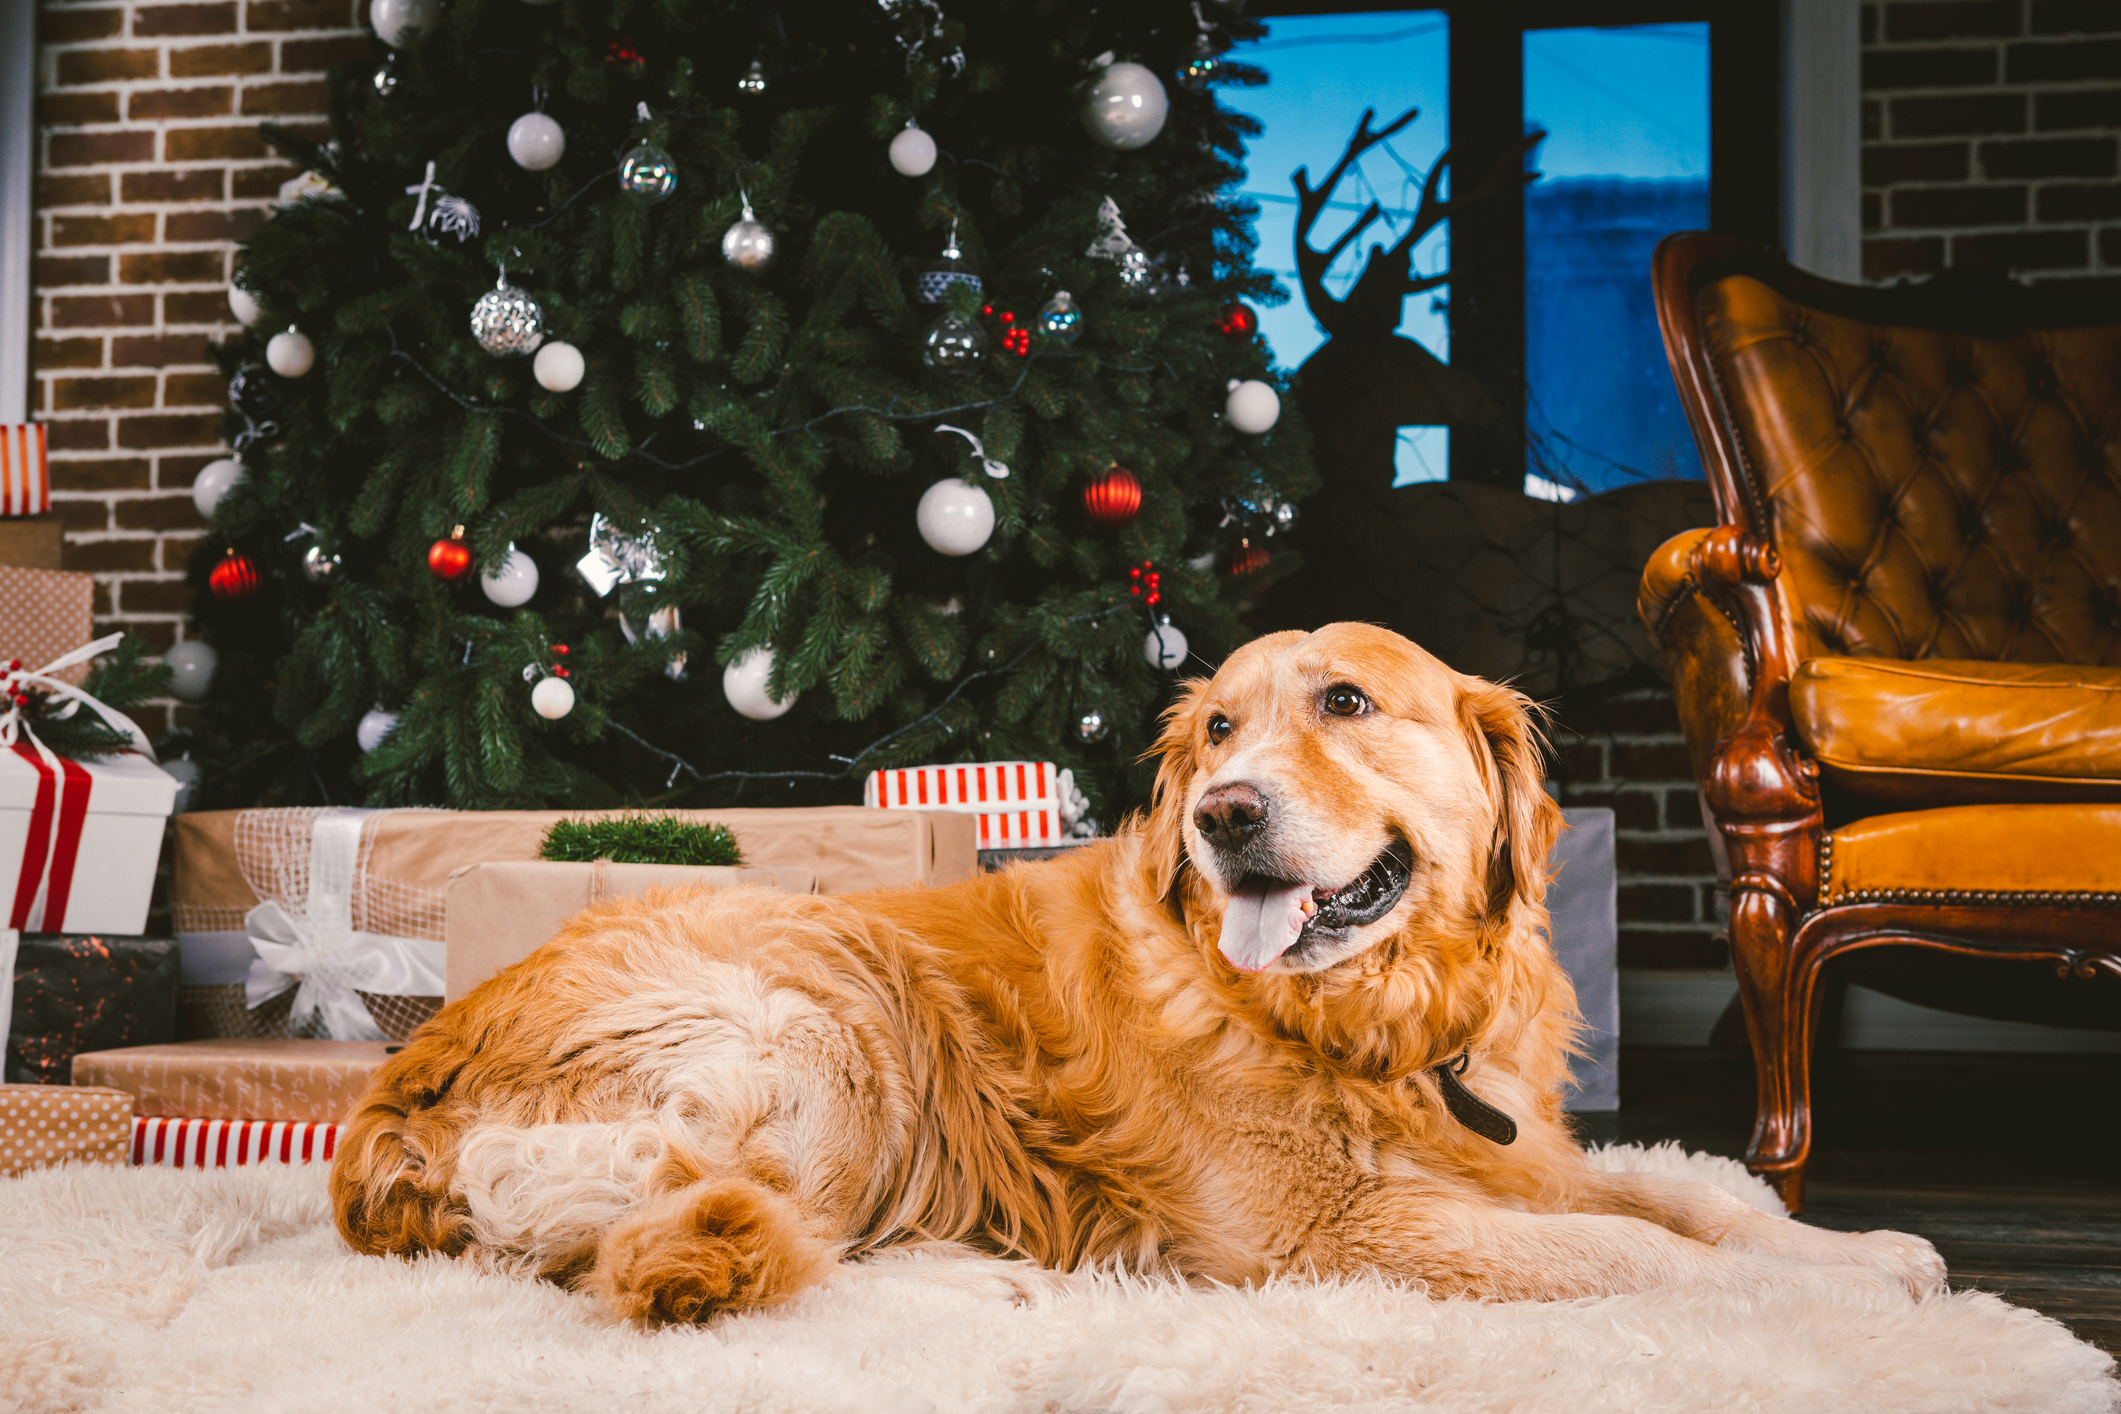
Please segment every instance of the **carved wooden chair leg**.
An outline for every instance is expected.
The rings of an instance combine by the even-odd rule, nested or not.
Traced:
[[[1769,1181],[1792,1214],[1803,1210],[1805,1168],[1810,1147],[1809,1064],[1817,995],[1808,978],[1799,979],[1792,965],[1790,920],[1786,911],[1771,894],[1735,887],[1730,931],[1733,958],[1755,1060],[1757,1083],[1756,1121],[1746,1158],[1747,1168]]]

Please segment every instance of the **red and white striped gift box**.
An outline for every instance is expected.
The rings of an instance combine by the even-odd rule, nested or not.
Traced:
[[[1010,849],[1062,844],[1066,835],[1060,815],[1056,767],[1050,762],[1010,761],[872,771],[865,784],[864,804],[876,808],[943,810],[977,815],[979,849]]]
[[[51,509],[45,426],[38,423],[17,424],[0,424],[0,516],[20,517],[47,513]]]
[[[339,1128],[337,1123],[149,1117],[135,1117],[131,1156],[131,1165],[183,1169],[257,1165],[329,1162],[335,1151]]]

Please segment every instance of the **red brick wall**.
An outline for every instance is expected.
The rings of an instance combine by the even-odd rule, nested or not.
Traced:
[[[265,118],[322,132],[325,68],[369,51],[360,0],[216,0],[212,3],[81,3],[47,0],[40,7],[33,417],[49,423],[54,509],[66,522],[65,568],[95,573],[97,632],[123,626],[159,649],[177,638],[190,598],[180,576],[202,526],[187,489],[200,466],[226,452],[215,433],[226,384],[207,360],[206,345],[235,328],[225,297],[237,240],[254,227],[293,170],[266,149],[256,127]]]
[[[1865,273],[1870,280],[1930,274],[1952,266],[1990,266],[2033,278],[2121,272],[2121,151],[2121,0],[1892,0],[1862,7]]]

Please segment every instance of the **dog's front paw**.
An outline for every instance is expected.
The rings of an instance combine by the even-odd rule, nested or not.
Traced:
[[[1898,1278],[1912,1294],[1918,1297],[1943,1289],[1946,1281],[1946,1265],[1931,1243],[1919,1236],[1890,1230],[1848,1234],[1840,1260],[1859,1264]]]

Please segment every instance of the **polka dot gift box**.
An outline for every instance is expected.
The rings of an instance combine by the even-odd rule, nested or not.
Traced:
[[[134,1129],[132,1096],[118,1089],[65,1085],[0,1085],[0,1176],[9,1176],[69,1160],[122,1164],[129,1161]]]

